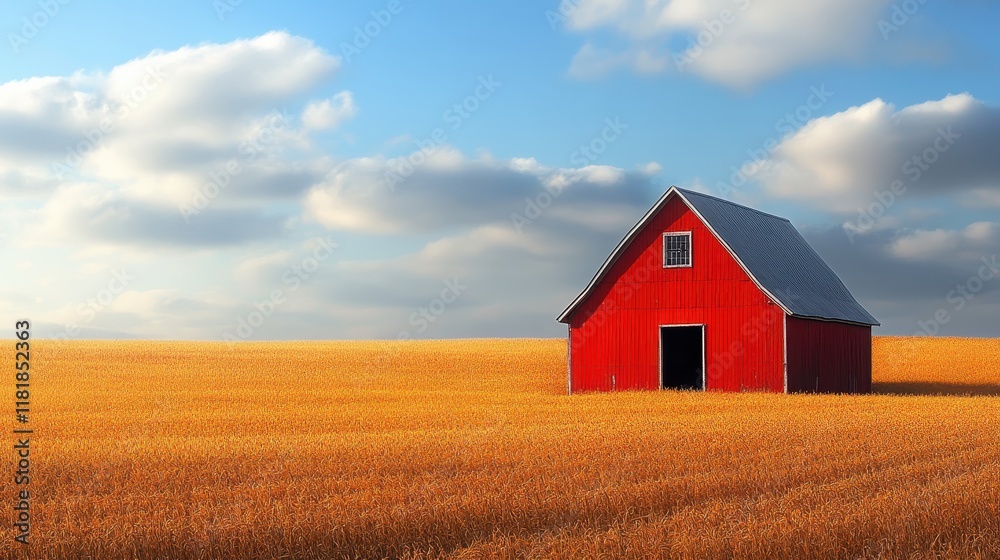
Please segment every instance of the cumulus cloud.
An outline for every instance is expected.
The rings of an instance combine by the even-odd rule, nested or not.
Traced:
[[[33,78],[0,84],[0,155],[42,164],[61,163],[75,169],[76,159],[90,160],[94,151],[104,151],[104,156],[117,155],[114,168],[130,172],[151,165],[160,172],[186,160],[177,156],[209,158],[236,145],[262,115],[280,111],[290,98],[308,91],[331,76],[339,65],[339,59],[322,51],[307,40],[274,31],[254,39],[240,40],[225,44],[209,44],[169,51],[156,51],[117,66],[106,73],[78,73],[64,77]]]
[[[1000,141],[1000,110],[964,93],[899,109],[880,98],[826,117],[815,119],[781,142],[753,173],[770,195],[807,202],[834,211],[851,212],[871,202],[878,191],[887,191],[895,184],[910,196],[947,194],[974,197],[986,202],[1000,200],[1000,158],[996,158],[995,147]]]
[[[47,237],[56,240],[77,239],[124,245],[204,245],[231,244],[279,235],[281,217],[262,211],[267,199],[298,197],[331,170],[330,159],[314,150],[309,131],[338,125],[357,111],[351,92],[343,91],[325,100],[307,104],[301,117],[289,112],[288,104],[310,95],[339,69],[340,60],[307,40],[278,31],[255,38],[183,47],[172,51],[155,51],[102,72],[78,72],[70,76],[37,78],[0,83],[0,196],[44,200],[38,220]]]
[[[576,211],[600,208],[613,214],[616,207],[633,207],[640,201],[647,201],[651,188],[648,174],[595,165],[576,168],[553,168],[544,166],[532,159],[494,160],[487,156],[469,160],[452,149],[442,148],[432,153],[418,152],[399,158],[360,158],[345,162],[308,193],[306,200],[308,217],[329,228],[374,233],[428,232],[500,222],[512,223],[512,215],[535,212],[528,207],[542,202],[550,219],[572,221]],[[423,165],[402,167],[413,161],[422,161]],[[400,169],[410,169],[404,176],[399,174]]]
[[[694,73],[711,80],[735,87],[748,87],[792,69],[829,61],[851,61],[861,59],[877,31],[877,21],[891,0],[822,0],[807,2],[787,0],[599,0],[582,0],[567,14],[566,25],[569,30],[591,33],[601,28],[610,28],[631,43],[623,49],[598,48],[588,41],[574,59],[570,72],[579,76],[591,76],[609,71],[616,67],[630,67],[639,72],[661,71],[669,67]],[[667,45],[672,41],[685,43],[682,49],[670,49]],[[673,59],[674,64],[662,64],[665,58]]]

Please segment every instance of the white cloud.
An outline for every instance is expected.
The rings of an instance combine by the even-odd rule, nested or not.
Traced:
[[[532,159],[517,158],[507,161],[498,161],[486,156],[468,160],[454,150],[444,148],[432,153],[416,152],[407,157],[388,160],[384,158],[361,158],[345,162],[308,193],[305,204],[309,218],[329,228],[386,234],[390,233],[443,231],[456,227],[498,223],[513,224],[512,214],[532,212],[527,201],[547,197],[557,216],[580,206],[630,204],[646,199],[650,190],[649,176],[643,173],[630,173],[618,168],[594,165],[578,168],[547,168]],[[395,183],[387,181],[405,160],[416,161],[421,157],[426,162]]]
[[[841,212],[853,212],[872,203],[877,191],[887,191],[895,182],[905,190],[905,197],[939,194],[965,194],[987,200],[995,200],[1000,189],[1000,162],[993,149],[1000,141],[1000,108],[986,105],[966,93],[899,109],[879,99],[810,122],[795,133],[785,138],[757,168],[754,176],[772,196],[807,202],[825,209]]]
[[[583,0],[569,13],[567,27],[574,31],[592,33],[601,28],[611,28],[632,43],[623,49],[600,48],[588,41],[574,57],[571,74],[590,77],[605,73],[616,67],[628,67],[639,72],[658,72],[670,67],[695,73],[710,80],[736,87],[748,87],[793,69],[830,61],[852,61],[861,59],[877,34],[877,21],[891,0],[819,0],[808,2],[789,0]],[[671,50],[665,45],[670,41],[684,40],[684,48]],[[676,64],[664,64],[665,59],[673,59]]]
[[[640,172],[651,176],[660,173],[663,169],[662,165],[657,162],[650,162],[640,167]]]
[[[173,51],[156,51],[119,65],[105,73],[80,72],[64,77],[33,78],[0,84],[0,194],[43,201],[37,221],[43,237],[55,241],[86,241],[117,245],[184,245],[232,243],[278,234],[280,217],[262,217],[262,205],[266,199],[297,197],[332,168],[328,158],[314,153],[306,127],[298,130],[285,105],[311,93],[337,70],[341,62],[308,40],[277,31],[251,39],[183,47]],[[349,91],[306,107],[310,125],[332,126],[357,110]],[[191,207],[197,196],[210,203],[194,220],[182,220],[181,207]]]
[[[989,222],[975,222],[960,230],[937,229],[933,230],[917,230],[898,237],[889,246],[889,252],[896,257],[907,260],[937,262],[953,262],[957,261],[974,262],[980,257],[996,253],[1000,248],[1000,224]]]
[[[36,173],[39,167],[50,172],[53,163],[114,180],[141,180],[146,173],[187,172],[200,165],[237,155],[240,142],[246,140],[261,117],[282,111],[283,104],[324,82],[339,67],[339,59],[314,46],[310,41],[274,31],[260,37],[223,44],[208,44],[171,51],[157,51],[117,66],[106,73],[79,73],[64,77],[34,78],[0,84],[0,162],[25,164]]]
[[[314,130],[328,130],[337,127],[340,123],[356,114],[357,110],[352,93],[348,91],[344,91],[337,94],[330,99],[312,103],[305,108],[302,115],[302,122],[306,128]]]

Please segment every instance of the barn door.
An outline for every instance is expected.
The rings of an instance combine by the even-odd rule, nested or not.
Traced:
[[[660,329],[660,388],[665,389],[688,389],[701,390],[705,389],[704,380],[705,361],[704,356],[704,325],[662,325]]]

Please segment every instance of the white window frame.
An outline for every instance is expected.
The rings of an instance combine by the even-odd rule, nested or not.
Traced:
[[[678,268],[693,267],[693,256],[692,231],[683,231],[681,232],[663,232],[661,249],[662,253],[663,268]],[[667,264],[667,237],[681,237],[683,236],[688,238],[688,260],[687,264]]]

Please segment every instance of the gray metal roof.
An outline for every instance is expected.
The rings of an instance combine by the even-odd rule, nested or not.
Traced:
[[[679,196],[703,221],[761,289],[788,313],[797,316],[877,326],[879,322],[857,302],[838,277],[810,246],[787,219],[779,217],[714,197],[672,186],[664,195],[630,231],[603,265],[589,285],[559,317],[559,321],[566,322],[567,318],[597,284],[632,239],[645,224],[673,195]]]

